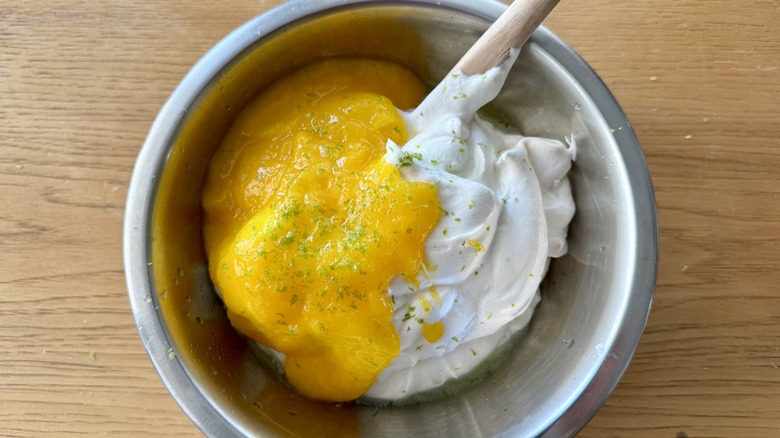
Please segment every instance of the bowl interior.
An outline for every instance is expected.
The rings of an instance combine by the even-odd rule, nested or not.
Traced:
[[[504,8],[498,4],[480,1],[466,7],[458,2],[413,2],[346,5],[342,2],[278,9],[248,23],[222,42],[193,69],[158,117],[138,162],[128,200],[128,225],[141,224],[125,235],[128,272],[128,286],[142,339],[165,384],[201,430],[214,435],[353,436],[442,436],[538,435],[552,427],[571,434],[583,426],[608,395],[625,367],[643,328],[655,278],[655,211],[648,179],[638,189],[635,180],[648,174],[635,139],[620,109],[595,75],[573,52],[545,29],[540,29],[522,52],[495,104],[524,134],[574,141],[579,152],[570,175],[577,211],[569,229],[569,254],[552,262],[542,287],[542,300],[527,331],[504,364],[483,381],[451,397],[414,406],[381,408],[348,404],[338,406],[306,401],[278,382],[231,327],[209,281],[201,244],[199,199],[208,160],[231,121],[251,98],[274,80],[319,58],[334,56],[364,56],[390,59],[405,64],[433,86]],[[572,406],[583,407],[573,415]]]

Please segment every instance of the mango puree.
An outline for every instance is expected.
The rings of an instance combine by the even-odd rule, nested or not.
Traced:
[[[330,401],[352,400],[367,391],[400,350],[399,337],[391,321],[394,307],[385,290],[394,277],[415,278],[423,260],[425,239],[439,220],[440,206],[435,185],[403,181],[397,168],[383,159],[388,138],[400,145],[406,141],[406,128],[394,105],[403,109],[415,106],[425,96],[422,84],[410,71],[394,63],[368,59],[329,59],[311,65],[275,83],[249,104],[236,120],[212,158],[202,196],[204,212],[204,241],[212,280],[222,294],[232,325],[249,337],[286,355],[284,368],[288,381],[307,397]]]

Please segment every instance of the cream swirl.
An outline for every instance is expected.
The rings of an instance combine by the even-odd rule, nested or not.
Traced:
[[[388,291],[396,306],[393,321],[401,340],[401,352],[382,373],[366,395],[372,398],[393,400],[438,387],[449,379],[459,377],[475,369],[492,352],[527,324],[539,299],[539,286],[550,259],[566,253],[566,231],[575,210],[567,175],[577,148],[556,141],[502,132],[475,114],[478,109],[496,97],[519,51],[513,50],[510,59],[482,76],[450,75],[412,112],[403,114],[411,139],[402,147],[388,142],[386,160],[400,166],[404,179],[437,183],[443,212],[439,223],[425,243],[427,266],[413,283],[396,277]],[[423,333],[424,325],[441,322],[444,333],[436,342],[428,342]]]

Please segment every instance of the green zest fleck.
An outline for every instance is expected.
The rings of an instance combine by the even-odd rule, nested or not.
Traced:
[[[455,342],[459,342],[459,339],[456,337],[452,337],[451,339]]]
[[[285,237],[279,240],[278,243],[281,246],[289,246],[294,240],[297,234],[297,230],[292,230],[287,233]]]
[[[405,152],[405,155],[403,157],[399,158],[399,167],[404,167],[411,166],[412,164],[414,159],[421,160],[423,158],[421,153],[413,153]]]
[[[409,309],[402,320],[404,322],[413,318],[414,318],[415,315],[412,313],[415,309],[415,307],[409,306]]]
[[[473,200],[470,200],[468,204],[468,208],[471,209],[472,209],[474,204]]]

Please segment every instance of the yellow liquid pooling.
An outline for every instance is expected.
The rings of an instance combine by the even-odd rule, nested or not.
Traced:
[[[402,180],[398,169],[383,159],[388,138],[401,145],[407,139],[404,124],[389,97],[401,108],[414,106],[423,96],[423,88],[413,73],[394,63],[363,59],[331,59],[314,64],[277,82],[250,104],[237,119],[212,159],[202,199],[204,210],[204,237],[211,277],[223,296],[231,322],[242,333],[287,355],[284,368],[288,380],[305,396],[328,401],[348,401],[365,393],[400,350],[400,341],[391,320],[394,309],[385,289],[394,277],[415,278],[423,260],[425,239],[438,222],[440,211],[436,186]]]

